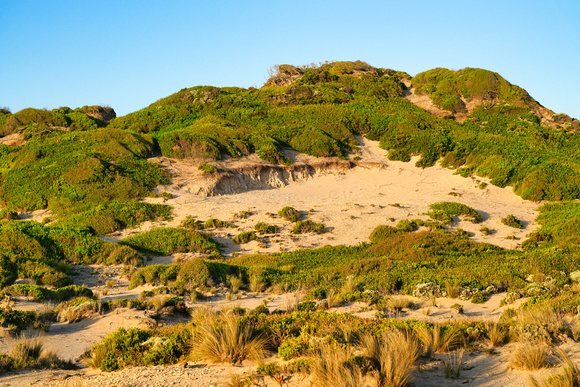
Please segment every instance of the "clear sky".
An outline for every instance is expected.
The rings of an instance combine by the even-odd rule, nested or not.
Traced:
[[[524,88],[546,108],[580,118],[580,0],[535,1],[485,0],[332,1],[172,0],[164,1],[134,0],[96,1],[74,0],[0,0],[0,107],[7,106],[14,112],[27,107],[43,108],[70,107],[99,104],[112,106],[119,116],[142,108],[185,87],[200,85],[261,87],[267,78],[269,67],[275,64],[304,64],[338,60],[362,60],[374,66],[404,71],[412,75],[436,67],[455,69],[477,67],[495,71],[512,83]]]

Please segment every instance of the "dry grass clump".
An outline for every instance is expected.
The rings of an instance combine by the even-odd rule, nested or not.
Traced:
[[[27,338],[22,335],[18,341],[12,349],[10,355],[14,362],[14,368],[18,369],[20,368],[24,368],[39,360],[39,359],[44,347],[43,342],[41,337]]]
[[[416,328],[416,334],[423,345],[428,356],[430,356],[434,353],[443,353],[448,351],[459,345],[461,340],[461,333],[455,327],[449,326],[445,327],[438,324],[435,324],[432,329],[425,325]]]
[[[391,309],[396,312],[400,312],[404,309],[409,307],[411,305],[411,301],[406,297],[403,296],[399,297],[392,297],[387,300],[387,306]]]
[[[372,374],[376,379],[378,386],[389,386],[396,387],[408,385],[413,367],[415,362],[421,354],[421,349],[417,340],[414,336],[398,331],[387,331],[379,338],[368,335],[363,336],[359,348],[363,355],[371,361],[373,370]]]
[[[10,352],[10,358],[4,357],[3,359],[8,369],[16,370],[26,368],[72,369],[75,365],[71,362],[62,360],[57,356],[55,351],[45,349],[42,337],[40,336],[29,338],[21,336]],[[9,360],[9,365],[6,360]]]
[[[346,363],[352,357],[352,348],[348,347],[344,348],[340,348],[330,343],[325,342],[320,344],[316,350],[316,360],[313,365],[311,371],[313,385],[317,387],[360,387],[364,386],[364,378],[360,367]]]
[[[243,280],[239,277],[235,276],[228,276],[227,281],[230,285],[233,293],[237,293],[240,288],[243,284]]]
[[[99,369],[102,363],[110,349],[109,346],[103,345],[94,345],[89,352],[90,357],[83,357],[82,362],[91,368],[95,369]],[[83,355],[87,356],[87,354]]]
[[[457,298],[459,295],[461,291],[461,287],[459,283],[460,282],[454,281],[455,282],[447,281],[446,281],[444,285],[445,285],[445,289],[449,298]]]
[[[555,349],[557,355],[560,359],[560,366],[562,367],[563,373],[551,376],[539,383],[534,377],[530,376],[530,384],[534,387],[571,387],[580,385],[580,369],[577,364],[573,363],[569,356],[564,351],[559,348]]]
[[[490,341],[490,345],[495,348],[499,344],[503,344],[506,340],[508,336],[507,328],[503,325],[498,323],[493,323],[491,322],[486,324],[486,328],[488,337]]]
[[[239,317],[232,313],[227,313],[218,318],[212,315],[206,315],[205,320],[198,319],[198,322],[192,333],[194,337],[193,341],[195,345],[192,350],[192,356],[197,359],[207,360],[214,362],[228,362],[234,365],[242,362],[247,359],[256,359],[261,357],[265,350],[265,346],[267,341],[264,337],[258,336],[250,325],[244,324],[240,321]]]
[[[357,292],[358,284],[355,278],[351,275],[350,275],[346,277],[346,280],[341,290],[343,294],[344,293],[353,293]]]
[[[511,353],[509,365],[512,368],[530,370],[537,370],[546,366],[547,366],[546,351],[546,345],[544,342],[536,341],[527,341],[525,342],[518,343]]]
[[[561,312],[557,311],[551,306],[542,305],[527,309],[521,308],[514,311],[510,311],[510,313],[504,312],[501,318],[503,321],[511,323],[510,328],[510,335],[520,341],[542,340],[550,342],[552,335],[557,335],[565,332],[565,327],[564,316]]]
[[[342,299],[339,293],[334,289],[329,289],[326,294],[326,301],[328,308],[331,308],[339,304],[342,300]]]
[[[445,376],[448,378],[459,378],[462,365],[462,361],[464,352],[463,350],[457,350],[447,355],[447,360],[443,360],[445,367]]]
[[[265,284],[258,276],[251,276],[249,286],[251,291],[255,293],[259,293],[263,291]]]
[[[59,312],[58,317],[60,321],[65,321],[69,323],[77,322],[83,319],[91,316],[96,313],[100,310],[98,301],[93,300],[85,300],[78,303],[64,303],[58,306],[57,309]]]

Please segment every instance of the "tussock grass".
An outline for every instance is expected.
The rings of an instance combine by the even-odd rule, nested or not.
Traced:
[[[545,380],[539,381],[530,375],[530,384],[534,387],[572,387],[580,385],[580,368],[570,358],[566,352],[559,348],[555,348],[555,353],[560,359],[559,364],[562,368],[563,372],[549,377]]]
[[[237,293],[240,288],[243,284],[243,280],[239,277],[235,276],[229,276],[227,280],[230,285],[231,289],[233,293]]]
[[[255,293],[259,293],[262,292],[265,287],[265,283],[257,276],[252,276],[250,279],[249,286],[250,290]]]
[[[511,353],[509,365],[512,368],[530,370],[537,370],[547,366],[548,364],[546,356],[546,344],[538,341],[533,342],[531,341],[525,341],[517,344]]]
[[[458,281],[445,281],[445,289],[449,298],[457,298],[459,295],[461,291],[461,286]]]
[[[508,337],[508,331],[505,325],[491,322],[486,324],[487,335],[490,341],[490,345],[495,348],[499,344],[503,344]]]
[[[443,353],[448,351],[459,345],[461,338],[461,333],[456,328],[451,326],[445,327],[438,324],[435,324],[431,330],[427,325],[423,325],[416,328],[415,333],[423,345],[426,353],[429,357],[434,353]]]
[[[316,387],[364,387],[364,382],[363,374],[360,368],[354,365],[347,364],[348,359],[350,359],[353,353],[351,347],[340,348],[333,344],[325,342],[320,344],[316,350],[316,360],[312,366],[311,372],[313,385]]]
[[[409,307],[412,303],[407,297],[403,296],[396,296],[388,298],[387,303],[386,303],[389,308],[396,312],[400,312],[404,309]]]
[[[199,322],[192,332],[194,337],[193,341],[195,345],[192,350],[191,354],[193,358],[210,361],[218,363],[228,362],[233,365],[240,364],[247,359],[258,359],[264,354],[267,341],[264,337],[259,336],[250,325],[241,321],[238,316],[232,313],[227,313],[219,318],[208,315],[205,322]]]
[[[371,374],[375,377],[378,386],[388,386],[399,387],[408,385],[410,380],[412,370],[415,362],[421,354],[421,348],[419,343],[413,335],[397,330],[386,332],[379,338],[366,334],[361,340],[359,348],[363,355],[371,361],[373,371]]]
[[[22,335],[12,349],[10,355],[12,357],[14,364],[14,368],[18,369],[27,367],[38,361],[44,348],[42,337],[27,338]]]
[[[344,293],[352,293],[356,292],[358,287],[358,283],[354,277],[355,276],[350,275],[346,277],[346,280],[341,290]]]
[[[342,301],[342,299],[340,295],[335,289],[329,289],[326,294],[326,301],[328,308],[332,308],[338,304]]]
[[[460,375],[462,365],[462,361],[464,353],[464,350],[457,350],[447,355],[447,360],[443,360],[445,367],[445,376],[448,378],[458,378]]]

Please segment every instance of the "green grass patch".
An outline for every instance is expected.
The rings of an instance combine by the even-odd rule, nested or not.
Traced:
[[[209,235],[193,230],[180,228],[159,227],[124,239],[118,243],[127,246],[144,253],[157,256],[168,255],[179,252],[194,252],[205,253],[212,257],[221,257],[217,244]]]

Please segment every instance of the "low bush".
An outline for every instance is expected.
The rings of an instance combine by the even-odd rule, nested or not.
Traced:
[[[487,297],[486,296],[483,292],[479,291],[472,294],[471,301],[473,304],[482,304],[486,302],[487,301]]]
[[[320,223],[316,223],[309,219],[302,221],[297,221],[291,232],[295,234],[310,233],[314,233],[319,234],[327,232],[324,224]]]
[[[204,229],[216,228],[220,228],[227,227],[227,223],[226,221],[222,221],[218,219],[214,218],[207,219],[204,225]]]
[[[243,232],[237,235],[232,239],[236,244],[240,244],[249,243],[250,241],[257,240],[259,239],[255,232],[251,231],[247,231],[249,232]]]
[[[461,216],[473,223],[477,223],[481,221],[481,216],[472,208],[461,203],[453,202],[439,202],[432,204],[429,206],[433,211],[429,212],[428,214],[432,219],[440,221],[446,224],[450,224],[452,221],[452,216]]]
[[[294,208],[289,206],[287,206],[281,209],[278,213],[278,215],[287,220],[291,222],[296,222],[300,220],[300,215],[298,211]]]
[[[102,371],[110,372],[118,370],[130,365],[139,365],[143,355],[143,343],[152,336],[149,332],[135,328],[126,329],[120,327],[118,330],[107,335],[103,340],[92,347],[90,351],[90,357],[87,361],[91,367],[98,368]]]
[[[53,290],[37,285],[19,284],[14,284],[4,290],[8,294],[15,296],[30,297],[34,300],[40,302],[44,302],[45,300],[64,301],[77,297],[86,297],[93,298],[93,292],[88,288],[84,286],[71,285]]]
[[[193,217],[190,216],[185,219],[184,219],[180,225],[182,227],[195,230],[200,230],[204,229],[205,225],[204,221],[198,220],[197,220]]]
[[[407,220],[400,220],[397,224],[396,228],[402,231],[407,232],[411,232],[415,230],[414,224]]]
[[[278,230],[276,226],[262,222],[258,222],[254,227],[255,230],[260,234],[273,234],[277,233]]]
[[[501,219],[501,223],[510,227],[516,228],[519,229],[523,229],[523,225],[522,224],[514,215],[510,214],[505,217]]]
[[[61,303],[56,308],[59,319],[68,323],[74,323],[91,316],[100,311],[100,304],[96,300],[85,297],[77,297],[77,298]]]
[[[43,320],[43,316],[39,313],[31,311],[24,311],[8,308],[0,308],[0,326],[7,328],[10,333],[14,334],[18,334],[30,327],[46,330],[48,330],[49,325]]]

